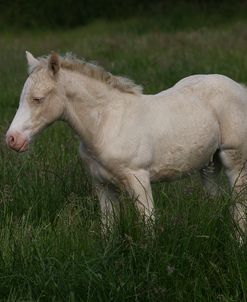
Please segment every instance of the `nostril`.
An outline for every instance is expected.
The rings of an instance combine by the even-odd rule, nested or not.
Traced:
[[[8,138],[8,142],[10,146],[14,146],[16,141],[14,136],[12,135],[11,134]]]

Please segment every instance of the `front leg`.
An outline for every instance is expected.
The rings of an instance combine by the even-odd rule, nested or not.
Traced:
[[[101,212],[101,219],[103,226],[104,230],[111,228],[115,215],[117,215],[118,210],[118,203],[119,205],[117,193],[114,186],[110,184],[101,183],[97,181],[94,182],[95,187],[95,191],[99,200],[100,204]]]
[[[125,185],[126,185],[126,189],[130,195],[130,197],[135,199],[136,203],[136,205],[139,211],[144,217],[146,221],[152,218],[154,205],[153,207],[153,200],[152,191],[151,187],[149,174],[147,171],[143,170],[138,170],[140,171],[134,171],[128,174]]]
[[[105,230],[111,227],[115,213],[114,209],[118,202],[118,198],[117,193],[114,186],[105,182],[101,182],[97,176],[103,170],[103,174],[105,172],[102,168],[99,164],[90,154],[82,142],[81,141],[79,150],[81,158],[86,164],[93,177],[94,181],[93,182],[96,194],[98,198],[100,203],[101,213],[101,218],[104,229]]]

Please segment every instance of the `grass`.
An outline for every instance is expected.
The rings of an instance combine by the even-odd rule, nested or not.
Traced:
[[[235,21],[229,24],[182,30],[167,30],[162,22],[151,19],[147,22],[141,18],[124,21],[105,22],[98,21],[82,28],[62,31],[44,31],[2,32],[0,38],[1,59],[0,64],[1,143],[0,148],[0,301],[179,301],[247,301],[247,244],[239,245],[233,237],[232,224],[228,209],[231,201],[223,176],[221,180],[222,196],[215,200],[208,199],[204,194],[197,176],[171,184],[161,184],[153,186],[157,217],[156,224],[153,231],[137,218],[130,200],[123,200],[127,205],[124,214],[116,222],[112,232],[102,238],[99,226],[99,210],[97,201],[92,193],[91,180],[78,156],[78,141],[74,134],[62,124],[58,123],[45,131],[37,140],[27,154],[20,155],[7,150],[4,141],[4,134],[16,110],[22,86],[26,76],[25,49],[30,50],[36,55],[43,55],[54,49],[61,52],[71,51],[82,57],[97,61],[115,74],[127,75],[143,85],[146,93],[155,93],[170,86],[187,75],[198,73],[221,73],[247,84],[246,21]]]

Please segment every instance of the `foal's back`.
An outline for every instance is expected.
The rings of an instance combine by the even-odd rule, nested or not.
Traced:
[[[246,141],[247,133],[247,90],[245,86],[240,84],[225,76],[216,74],[210,75],[196,75],[190,76],[181,80],[169,89],[155,95],[157,102],[162,104],[168,115],[172,115],[176,111],[181,114],[181,119],[185,118],[186,119],[194,113],[199,114],[201,117],[207,114],[213,115],[213,118],[218,121],[220,127],[222,142],[224,144],[242,144],[244,139]],[[234,139],[234,143],[230,141]]]

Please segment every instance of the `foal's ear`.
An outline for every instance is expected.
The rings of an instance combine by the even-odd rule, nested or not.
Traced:
[[[39,62],[30,52],[26,51],[26,56],[27,62],[29,66],[29,67],[33,67],[37,65],[38,65]]]
[[[51,71],[53,75],[56,75],[58,72],[60,68],[60,60],[59,56],[56,52],[52,52],[49,58],[48,65],[49,70]]]

